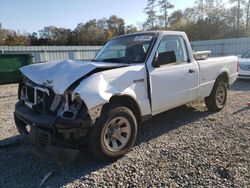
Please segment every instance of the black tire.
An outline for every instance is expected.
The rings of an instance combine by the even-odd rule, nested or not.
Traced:
[[[88,135],[88,147],[91,153],[100,160],[105,161],[113,161],[125,155],[133,146],[137,136],[137,122],[135,116],[131,110],[121,105],[110,105],[104,109],[100,117],[97,119],[95,124],[90,131]],[[124,134],[126,138],[127,142],[121,143],[120,150],[113,146],[113,142],[116,142],[116,147],[119,143],[119,139],[113,138],[115,134],[112,127],[119,126],[117,125],[120,121],[119,118],[126,122],[125,128],[130,130],[130,137],[128,133],[118,133],[118,137]],[[130,124],[130,128],[131,129],[127,128]],[[109,134],[110,130],[113,133]],[[124,128],[120,128],[121,131]],[[115,148],[114,151],[111,149]],[[115,121],[119,121],[115,123]],[[106,134],[107,132],[108,130],[108,134]],[[120,125],[123,126],[125,125]]]
[[[224,80],[220,79],[215,82],[215,83],[211,93],[208,97],[205,98],[205,102],[208,109],[212,111],[217,112],[223,109],[225,106],[227,99],[227,84]]]
[[[14,114],[14,121],[17,129],[20,134],[23,134],[28,135],[29,134],[26,129],[27,124],[21,120]]]

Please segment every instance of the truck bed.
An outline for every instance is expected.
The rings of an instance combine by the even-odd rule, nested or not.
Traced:
[[[225,57],[214,57],[208,58],[204,60],[199,60],[197,61],[199,65],[200,69],[200,95],[201,97],[205,97],[209,95],[211,91],[215,81],[218,76],[219,72],[226,72],[228,76],[229,80],[229,84],[232,84],[237,79],[238,75],[237,70],[238,62],[238,58],[234,56],[227,56]]]

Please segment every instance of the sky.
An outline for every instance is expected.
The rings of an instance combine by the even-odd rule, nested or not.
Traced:
[[[126,25],[134,24],[136,26],[138,22],[143,22],[146,18],[145,14],[143,10],[146,6],[148,0],[0,0],[0,23],[2,23],[2,27],[7,29],[11,29],[22,32],[36,32],[46,26],[54,25],[53,26],[68,28],[74,29],[78,23],[84,23],[91,19],[99,19],[105,17],[107,18],[112,15],[117,15],[125,20]],[[195,0],[170,0],[175,6],[174,10],[183,9],[187,8],[192,6]]]

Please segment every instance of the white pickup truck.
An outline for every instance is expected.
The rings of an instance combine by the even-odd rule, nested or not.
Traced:
[[[184,32],[166,31],[151,31],[138,33],[117,37],[108,42],[91,62],[65,60],[65,61],[28,65],[20,69],[24,77],[19,84],[18,101],[16,105],[14,115],[16,125],[20,133],[26,135],[29,141],[51,154],[59,160],[72,159],[77,155],[77,151],[85,143],[94,156],[102,160],[114,160],[126,154],[132,147],[136,139],[138,126],[143,122],[155,115],[203,97],[209,110],[218,111],[224,107],[227,99],[227,88],[235,82],[238,76],[238,58],[233,56],[216,58],[208,58],[201,53],[196,53],[194,57],[188,38]]]

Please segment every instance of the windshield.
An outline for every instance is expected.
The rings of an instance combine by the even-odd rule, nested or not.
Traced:
[[[102,49],[95,58],[94,61],[102,62],[129,63],[141,63],[145,62],[147,55],[155,37],[155,33],[149,33],[145,34],[137,34],[125,36],[117,38],[114,39],[108,42]]]
[[[250,50],[246,52],[242,55],[242,58],[250,58]]]

